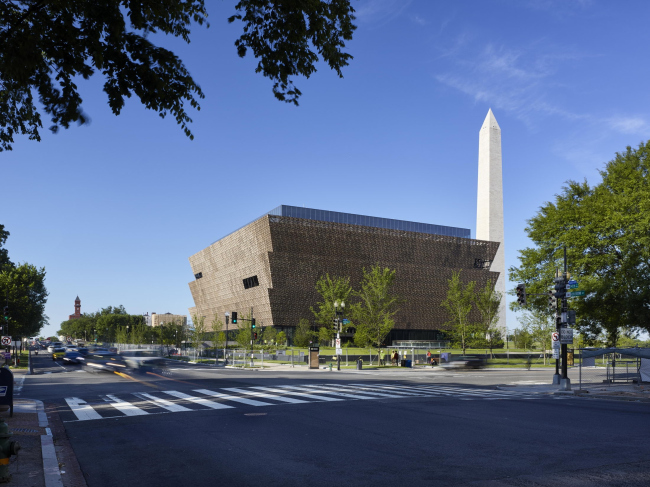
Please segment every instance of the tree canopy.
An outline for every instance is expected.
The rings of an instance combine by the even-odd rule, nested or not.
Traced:
[[[17,336],[34,336],[40,333],[41,328],[48,323],[48,318],[45,314],[45,306],[48,294],[45,285],[45,268],[38,268],[28,263],[16,264],[10,260],[7,249],[3,248],[10,234],[0,223],[0,297],[4,308],[5,302],[9,310],[9,319],[2,322],[8,325],[7,333]]]
[[[552,202],[547,202],[529,222],[526,231],[534,246],[519,251],[519,266],[509,268],[511,281],[526,283],[528,293],[545,293],[553,281],[556,269],[562,269],[562,247],[566,245],[569,271],[586,295],[582,298],[570,298],[570,309],[576,309],[578,328],[588,345],[602,337],[611,345],[616,344],[622,329],[650,331],[650,140],[635,149],[628,147],[625,152],[617,153],[601,172],[602,181],[594,186],[569,180]],[[545,297],[529,300],[529,308],[541,311],[549,306]]]
[[[78,81],[99,73],[105,78],[103,89],[114,114],[119,115],[127,98],[135,95],[146,108],[156,111],[161,117],[172,116],[188,137],[193,138],[186,106],[199,110],[203,92],[181,60],[171,51],[154,44],[150,35],[160,33],[177,37],[189,43],[192,24],[207,25],[207,12],[204,0],[106,0],[99,2],[92,0],[0,0],[0,150],[11,150],[15,135],[27,135],[29,139],[39,141],[43,112],[50,118],[52,131],[88,121],[77,86]],[[274,97],[297,105],[301,92],[293,83],[293,77],[300,75],[310,77],[320,56],[339,75],[352,56],[342,50],[356,28],[350,0],[240,0],[228,22],[240,21],[244,24],[243,33],[235,42],[237,53],[242,57],[250,50],[259,61],[255,71],[272,80]]]

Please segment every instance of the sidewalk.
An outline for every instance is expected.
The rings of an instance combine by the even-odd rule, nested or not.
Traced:
[[[23,487],[86,487],[85,481],[68,440],[56,409],[46,410],[41,401],[14,396],[14,408],[13,417],[10,417],[9,406],[3,406],[0,410],[0,416],[7,424],[12,435],[11,440],[19,442],[20,448],[18,454],[10,458],[9,471],[13,478],[8,485]],[[14,380],[19,383],[24,377],[26,371],[14,370]]]
[[[650,402],[650,384],[645,383],[641,385],[629,384],[614,384],[610,385],[594,384],[583,385],[581,389],[578,383],[571,383],[572,391],[559,391],[559,385],[547,384],[513,385],[499,385],[498,389],[503,390],[544,394],[567,395],[573,395],[577,397],[618,400],[642,402]]]

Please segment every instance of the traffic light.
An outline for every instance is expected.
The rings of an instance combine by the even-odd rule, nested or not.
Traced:
[[[3,311],[4,316],[5,320],[8,320],[9,316],[9,308],[8,306],[4,306]]]
[[[556,299],[564,299],[566,296],[566,282],[564,277],[557,277],[559,278],[555,278],[555,291],[554,295]]]
[[[253,335],[254,340],[257,340],[257,334],[258,336],[257,332],[254,332]]]
[[[251,328],[254,329],[256,328],[256,322],[254,318],[252,318],[251,321]]]
[[[548,290],[548,300],[549,310],[555,312],[557,308],[557,300],[552,290]]]
[[[517,287],[516,291],[517,297],[517,301],[520,306],[526,306],[527,302],[526,299],[526,295],[525,284],[518,284]]]
[[[233,312],[235,311],[231,312],[232,322],[233,324],[237,324],[238,320],[237,322],[238,317],[237,316],[237,312]]]
[[[226,314],[225,317],[225,324],[228,325],[229,323],[229,315]]]

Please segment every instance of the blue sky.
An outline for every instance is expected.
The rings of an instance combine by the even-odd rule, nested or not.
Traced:
[[[475,237],[478,132],[490,107],[502,128],[506,266],[517,265],[517,251],[530,244],[525,234],[526,221],[570,179],[599,182],[598,170],[618,152],[647,139],[650,133],[649,2],[643,0],[619,2],[588,0],[505,0],[446,2],[391,0],[355,0],[358,30],[347,48],[354,58],[341,79],[323,65],[310,79],[295,80],[302,93],[300,108],[274,100],[270,81],[254,73],[255,58],[239,59],[233,44],[242,26],[228,23],[235,1],[208,2],[211,28],[194,27],[189,46],[168,37],[158,41],[176,50],[206,94],[200,112],[192,111],[194,142],[187,139],[172,119],[163,120],[131,98],[119,118],[110,113],[99,75],[79,84],[91,124],[51,134],[45,129],[41,144],[18,138],[12,152],[0,153],[3,181],[0,220],[11,234],[7,244],[12,260],[46,267],[49,296],[46,312],[51,324],[42,331],[51,335],[74,309],[74,298],[79,294],[84,312],[122,303],[130,313],[167,312],[186,314],[193,302],[187,285],[193,278],[187,257],[274,207],[284,204],[470,228]],[[517,326],[516,315],[509,312],[508,327]]]

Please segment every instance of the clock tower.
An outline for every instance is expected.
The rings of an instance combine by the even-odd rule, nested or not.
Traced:
[[[81,314],[80,309],[81,309],[80,298],[77,296],[75,300],[75,306],[74,304],[75,309],[75,313],[73,315],[69,315],[69,320],[81,318]]]

